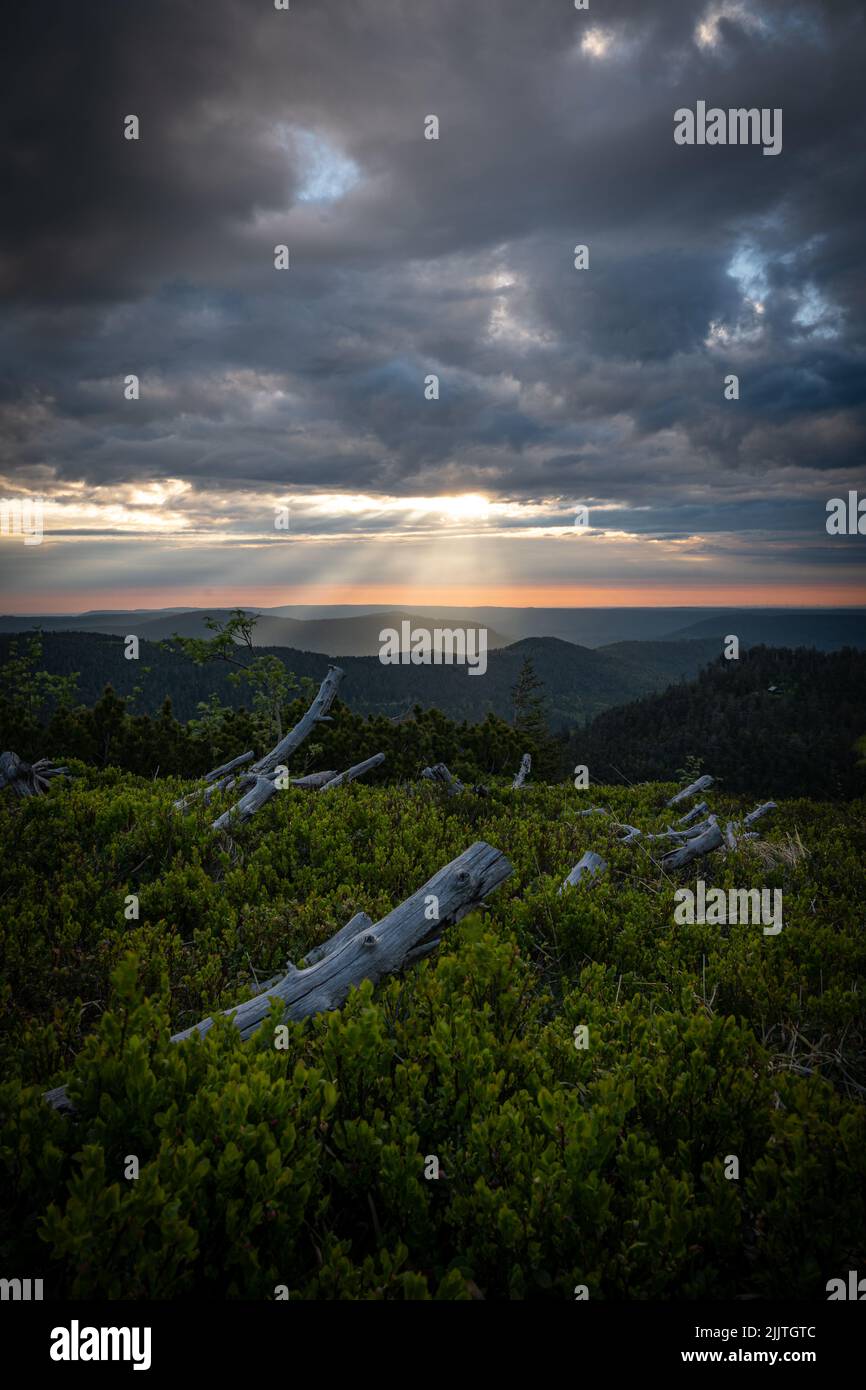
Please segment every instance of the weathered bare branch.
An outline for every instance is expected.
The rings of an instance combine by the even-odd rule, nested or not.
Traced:
[[[340,667],[331,666],[308,710],[291,730],[238,781],[238,789],[250,788],[232,808],[213,823],[213,830],[224,830],[231,824],[248,819],[270,799],[276,789],[272,779],[275,769],[286,764],[288,758],[319,723],[328,720],[327,712],[336,696],[339,685],[344,673]],[[220,787],[227,785],[219,782]]]
[[[531,754],[525,753],[522,757],[520,767],[512,783],[512,789],[522,788],[531,770]]]
[[[309,952],[306,956],[303,963],[307,968],[318,963],[344,943],[363,931],[372,928],[373,924],[371,919],[364,911],[357,913],[336,933],[326,941]]]
[[[250,818],[270,800],[277,790],[274,779],[263,776],[257,776],[253,787],[227,811],[212,823],[212,830],[221,831],[244,822]]]
[[[308,774],[302,777],[290,779],[290,785],[305,790],[318,790],[337,776],[337,770],[326,770]]]
[[[703,775],[694,782],[679,792],[667,802],[668,807],[676,805],[687,799],[690,796],[707,789],[713,785],[714,780],[712,776],[707,775]]]
[[[275,746],[270,752],[253,765],[252,772],[259,775],[268,773],[281,764],[286,764],[291,755],[320,722],[328,722],[328,711],[336,696],[344,672],[340,667],[332,666],[323,680],[316,696],[307,711],[293,728]]]
[[[628,833],[619,837],[619,843],[626,844],[631,844],[643,837],[643,832],[639,829],[626,823],[615,823],[616,828],[624,830]]]
[[[452,775],[444,763],[440,763],[422,770],[421,777],[445,785],[450,794],[458,794],[465,790],[464,784]]]
[[[31,764],[23,760],[14,752],[6,751],[0,754],[0,791],[8,785],[18,796],[29,797],[44,794],[48,789],[51,779],[58,776],[69,776],[68,767],[55,767],[49,759],[43,758]]]
[[[723,845],[723,834],[717,822],[712,817],[712,823],[701,834],[690,839],[663,857],[662,866],[665,870],[678,868],[707,853]]]
[[[252,760],[255,756],[254,752],[250,750],[206,774],[203,780],[207,783],[215,782],[234,770]]]
[[[369,771],[383,763],[385,759],[385,754],[381,752],[352,767],[341,773],[336,774],[319,788],[322,792],[337,788],[362,776]]]
[[[586,851],[578,862],[571,870],[558,891],[558,896],[561,896],[566,888],[579,884],[584,876],[593,879],[607,868],[607,863],[601,856],[592,851]]]

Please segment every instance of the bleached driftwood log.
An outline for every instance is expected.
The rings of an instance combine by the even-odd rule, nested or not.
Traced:
[[[340,667],[331,666],[308,710],[290,731],[265,755],[254,764],[249,772],[238,779],[222,780],[215,785],[223,789],[236,785],[245,795],[227,812],[213,823],[213,830],[224,830],[232,821],[249,819],[277,790],[273,785],[269,792],[264,784],[272,778],[277,768],[283,766],[290,756],[319,723],[330,721],[327,711],[333,702],[344,673]]]
[[[319,790],[338,775],[336,770],[325,770],[309,774],[302,777],[288,779],[291,786],[306,790]]]
[[[679,792],[666,803],[668,807],[676,805],[687,799],[690,796],[707,789],[713,785],[714,780],[712,776],[707,775],[703,775],[694,782]]]
[[[760,838],[756,832],[747,829],[764,816],[777,808],[776,803],[771,801],[760,805],[744,817],[742,822],[727,822],[725,837],[728,848],[735,850],[740,840]]]
[[[525,753],[522,757],[520,767],[512,783],[512,789],[522,788],[531,770],[531,754]]]
[[[598,807],[592,807],[586,809],[580,810],[577,814],[582,817],[597,814],[607,815],[609,813],[606,808]]]
[[[692,821],[708,812],[709,809],[706,801],[701,801],[694,806],[689,812],[678,820],[678,825],[683,826],[688,826]]]
[[[258,776],[250,790],[245,793],[243,797],[212,823],[212,830],[217,831],[227,830],[231,826],[236,826],[249,819],[270,800],[277,790],[275,780],[264,776]]]
[[[648,841],[674,840],[680,844],[702,835],[712,822],[714,818],[710,819],[688,829],[678,830],[669,825],[664,832],[645,832],[636,827],[623,823],[618,823],[618,828],[625,830],[626,834],[619,837],[619,843],[630,844],[642,839]]]
[[[385,759],[385,753],[379,753],[352,767],[334,776],[320,787],[320,791],[332,790],[356,779],[381,764]]]
[[[304,957],[303,966],[307,968],[316,964],[359,933],[364,930],[371,929],[373,925],[372,920],[364,911],[357,913],[339,930],[319,946],[314,948]]]
[[[464,784],[452,775],[444,763],[440,763],[422,770],[421,777],[425,779],[440,783],[446,787],[450,794],[458,794],[465,790]]]
[[[662,865],[665,870],[678,868],[707,853],[721,846],[724,841],[723,834],[715,818],[711,818],[711,824],[698,835],[691,838],[663,857]]]
[[[254,758],[254,752],[250,750],[236,758],[214,769],[205,775],[203,779],[204,786],[198,788],[192,793],[173,802],[173,809],[184,812],[201,798],[207,804],[217,792],[225,789],[235,784],[237,780],[234,775],[234,771]]]
[[[266,755],[253,765],[251,771],[255,774],[267,774],[279,765],[286,764],[292,754],[320,722],[330,722],[328,711],[335,698],[344,673],[341,667],[331,666],[309,708],[295,726]]]
[[[18,796],[27,797],[44,794],[48,789],[52,777],[69,775],[69,769],[65,767],[55,767],[49,759],[43,758],[32,764],[22,760],[15,752],[5,751],[0,756],[0,791],[8,785]]]
[[[601,856],[592,851],[586,851],[578,862],[571,870],[558,891],[558,896],[561,896],[566,888],[579,884],[585,875],[592,879],[602,872],[607,868],[607,863]]]
[[[237,768],[244,765],[255,757],[255,753],[251,750],[246,752],[234,759],[218,767],[205,775],[204,779],[205,783],[212,783],[232,772]]]
[[[691,840],[703,834],[716,822],[717,818],[714,814],[710,813],[706,819],[689,827],[680,833],[685,840]]]
[[[627,831],[625,835],[619,837],[619,843],[626,844],[631,844],[643,837],[643,833],[640,829],[625,823],[616,823],[616,828]]]
[[[280,1001],[285,1019],[296,1021],[339,1007],[347,998],[350,989],[365,980],[376,982],[403,967],[430,945],[431,922],[427,914],[432,897],[439,905],[432,935],[438,940],[445,927],[461,920],[512,874],[512,866],[502,853],[480,840],[443,868],[408,899],[373,926],[363,913],[353,919],[329,942],[309,953],[316,960],[305,969],[291,968],[275,987],[225,1012],[247,1040],[268,1016],[274,999]],[[63,1111],[72,1109],[65,1087],[58,1087],[44,1094],[47,1103]],[[213,1017],[208,1018],[172,1036],[171,1041],[178,1044],[197,1032],[202,1036],[213,1026]]]

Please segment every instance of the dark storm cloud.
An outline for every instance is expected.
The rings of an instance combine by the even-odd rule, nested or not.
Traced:
[[[27,483],[112,485],[182,477],[198,491],[292,487],[399,493],[480,490],[513,498],[596,497],[626,506],[637,530],[763,529],[769,506],[780,530],[800,527],[827,473],[854,478],[863,458],[863,63],[864,19],[858,2],[730,4],[610,0],[578,14],[566,0],[294,1],[288,15],[261,1],[105,3],[19,11],[6,52],[4,198],[0,274],[7,304],[0,339],[3,467]],[[784,109],[784,152],[772,159],[753,148],[682,148],[672,141],[674,109],[706,102]],[[142,400],[125,403],[121,384],[128,371],[141,375]],[[595,28],[611,39],[603,56],[581,50],[581,42]],[[291,244],[292,271],[273,271],[273,245]],[[722,400],[725,373],[741,375],[741,400]],[[573,270],[573,246],[590,244],[591,270]],[[141,117],[142,139],[122,139],[125,114]],[[440,116],[440,141],[422,139],[423,117]],[[441,400],[423,400],[427,374],[440,375]],[[332,179],[342,196],[316,198]],[[702,21],[716,41],[695,42]]]

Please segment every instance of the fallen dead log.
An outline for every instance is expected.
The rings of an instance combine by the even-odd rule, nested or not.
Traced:
[[[678,820],[678,825],[683,826],[689,825],[692,821],[708,812],[709,809],[706,801],[701,801],[694,806],[689,812]]]
[[[669,825],[664,832],[645,832],[626,823],[615,823],[616,828],[624,830],[626,834],[619,837],[618,843],[629,845],[639,840],[654,841],[673,840],[682,844],[698,838],[704,834],[716,821],[716,817],[712,814],[705,820],[695,825],[679,830]]]
[[[646,835],[646,839],[655,841],[662,840],[674,840],[678,842],[683,842],[689,838],[688,832],[684,830],[677,830],[669,825],[665,832],[657,832]]]
[[[49,788],[51,779],[58,776],[69,776],[69,769],[65,767],[55,767],[50,759],[44,758],[32,764],[22,760],[15,752],[5,751],[0,756],[0,791],[8,786],[20,797],[29,797],[44,794]]]
[[[630,844],[644,837],[643,833],[640,829],[625,823],[615,823],[616,828],[624,830],[628,833],[619,837],[618,842],[624,844]]]
[[[421,777],[444,785],[450,794],[459,794],[466,790],[463,783],[452,775],[444,763],[440,763],[422,770]]]
[[[308,774],[302,777],[289,779],[289,785],[303,790],[318,790],[338,775],[336,770],[326,770]]]
[[[691,840],[705,833],[712,825],[716,823],[717,817],[711,813],[705,820],[689,827],[680,833],[685,840]]]
[[[691,838],[663,857],[662,866],[665,870],[678,868],[707,853],[721,846],[724,842],[723,832],[714,818],[712,823],[697,836]]]
[[[376,767],[385,761],[385,754],[380,752],[364,761],[351,767],[345,771],[334,776],[320,787],[321,792],[334,789],[354,780]]]
[[[712,776],[707,775],[703,775],[694,782],[679,792],[666,803],[668,807],[676,805],[687,799],[690,796],[707,789],[713,785],[714,780]]]
[[[309,954],[306,960],[316,959],[303,970],[291,966],[281,981],[270,990],[224,1012],[247,1040],[269,1016],[272,1003],[279,1000],[286,1020],[298,1021],[341,1006],[351,989],[368,979],[375,983],[426,953],[440,939],[444,928],[461,920],[512,874],[512,867],[504,854],[480,840],[436,873],[419,890],[375,925],[362,913],[338,932],[335,937]],[[197,1033],[203,1036],[213,1025],[213,1017],[208,1017],[172,1036],[171,1042],[180,1043]],[[72,1106],[64,1085],[43,1094],[48,1105],[71,1112]],[[437,909],[432,941],[429,911],[434,902]]]
[[[287,763],[292,754],[320,722],[330,722],[330,717],[327,712],[336,696],[344,672],[340,667],[332,666],[323,680],[317,694],[309,708],[298,722],[271,751],[253,765],[251,771],[255,774],[267,774],[279,765]]]
[[[727,822],[725,837],[728,848],[735,850],[740,840],[759,838],[757,832],[744,829],[752,826],[758,820],[773,810],[777,809],[777,804],[771,801],[760,805],[744,817],[742,822]],[[736,832],[743,826],[744,832],[738,836]]]
[[[316,964],[359,933],[364,930],[371,929],[373,925],[372,920],[364,911],[355,914],[342,928],[326,941],[309,952],[304,958],[303,965],[306,968]]]
[[[237,768],[252,760],[255,756],[254,752],[251,750],[240,755],[236,758],[218,767],[205,775],[204,779],[205,783],[210,783],[216,781]]]
[[[571,870],[558,891],[558,896],[561,896],[566,888],[579,884],[584,876],[593,879],[607,868],[607,862],[599,855],[592,851],[586,851],[578,862]]]
[[[176,800],[173,804],[173,809],[184,812],[201,798],[207,804],[215,793],[236,784],[237,780],[234,776],[234,771],[254,758],[255,754],[250,750],[207,773],[202,780],[205,786],[198,788],[192,793]]]
[[[522,788],[531,770],[531,754],[525,753],[522,758],[520,767],[512,783],[512,789]]]
[[[290,756],[320,722],[329,722],[330,717],[327,713],[335,697],[344,673],[340,667],[331,666],[309,708],[292,729],[237,782],[238,788],[246,794],[227,812],[213,823],[213,830],[223,830],[235,819],[245,820],[255,813],[273,794],[276,788],[272,786],[269,792],[265,785],[278,767],[284,766]],[[226,789],[233,781],[217,783],[220,788]]]
[[[227,830],[231,826],[239,825],[249,819],[271,799],[277,789],[274,779],[259,775],[250,790],[236,803],[212,823],[212,830],[217,831]]]

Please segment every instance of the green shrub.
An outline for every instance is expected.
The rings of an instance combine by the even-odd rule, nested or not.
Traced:
[[[335,797],[284,791],[226,846],[208,830],[214,812],[171,813],[183,785],[120,777],[109,769],[25,803],[0,802],[0,829],[9,848],[0,867],[4,1083],[0,1090],[0,1255],[5,1273],[44,1278],[47,1296],[93,1298],[271,1298],[283,1284],[293,1299],[571,1299],[581,1283],[593,1298],[822,1297],[826,1279],[862,1264],[866,1229],[863,1085],[863,805],[783,804],[766,834],[779,853],[759,861],[748,844],[669,878],[638,848],[620,846],[608,819],[576,817],[582,802],[572,787],[533,787],[514,793],[446,798],[433,787],[348,787]],[[289,1028],[289,1047],[276,1049],[268,1026],[246,1045],[228,1021],[179,1046],[170,1034],[244,997],[248,986],[308,952],[362,908],[378,919],[477,837],[506,851],[516,872],[484,909],[449,931],[436,955],[404,976],[354,991],[341,1010]],[[785,893],[785,929],[774,939],[752,926],[673,925],[673,890],[699,876],[719,886],[777,884]],[[592,789],[618,820],[663,827],[666,787]],[[611,865],[592,887],[556,894],[567,870],[591,846]],[[77,1111],[73,1120],[48,1108],[41,1091],[65,1081]],[[781,853],[795,828],[808,854]],[[719,817],[748,808],[718,796]],[[138,894],[140,917],[126,920],[124,901]],[[576,1026],[589,1028],[589,1047],[575,1047]],[[739,1179],[725,1176],[729,1156],[739,1159]]]

